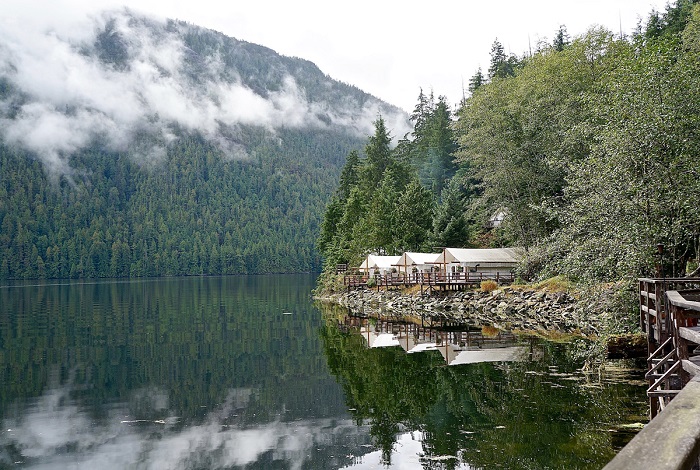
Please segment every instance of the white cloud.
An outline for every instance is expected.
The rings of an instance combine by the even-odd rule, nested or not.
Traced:
[[[285,77],[281,90],[270,92],[266,98],[245,87],[238,78],[221,79],[223,65],[217,56],[202,60],[206,67],[200,84],[193,84],[183,59],[188,52],[177,33],[167,29],[164,22],[152,19],[134,20],[126,9],[93,15],[81,22],[80,33],[65,28],[66,23],[37,22],[24,25],[10,19],[0,21],[0,72],[22,96],[19,103],[2,103],[2,136],[8,143],[21,146],[37,154],[53,171],[68,172],[67,160],[71,154],[89,145],[99,137],[115,150],[126,150],[136,133],[145,130],[156,132],[162,142],[172,140],[171,125],[201,134],[216,143],[231,158],[246,157],[245,150],[237,143],[228,141],[220,132],[221,126],[231,129],[240,124],[260,125],[273,129],[281,127],[327,127],[319,115],[325,116],[335,124],[349,127],[361,135],[368,135],[379,112],[378,102],[372,102],[362,110],[355,102],[342,109],[322,103],[310,103],[307,96],[291,76]],[[96,56],[93,45],[104,28],[117,37],[115,45],[129,53],[118,57],[116,63],[104,63]],[[163,154],[156,147],[140,151],[142,156]],[[397,125],[402,126],[402,114],[390,117]]]

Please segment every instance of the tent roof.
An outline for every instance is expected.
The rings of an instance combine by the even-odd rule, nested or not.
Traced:
[[[429,253],[409,252],[405,252],[399,259],[395,264],[401,266],[410,266],[414,264],[419,265],[423,265],[428,264],[435,263],[441,255],[441,253]]]
[[[368,255],[366,259],[363,262],[361,266],[362,269],[372,269],[376,268],[383,269],[390,269],[400,258],[400,256],[390,256]]]
[[[522,250],[518,248],[503,248],[481,249],[444,248],[444,259],[441,254],[439,261],[443,261],[448,263],[455,262],[473,264],[479,263],[483,265],[507,264],[510,265],[519,263],[523,256]]]

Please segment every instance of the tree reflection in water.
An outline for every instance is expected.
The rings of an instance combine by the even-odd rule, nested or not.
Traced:
[[[374,321],[352,319],[332,308],[323,308],[327,320],[322,332],[329,368],[343,385],[355,422],[369,424],[374,444],[381,450],[383,465],[391,465],[397,441],[408,432],[418,433],[422,442],[421,464],[425,468],[494,468],[523,469],[561,468],[598,469],[608,462],[631,436],[625,425],[646,419],[646,403],[641,371],[610,363],[600,373],[588,374],[581,370],[582,362],[574,353],[576,342],[565,344],[530,338],[513,338],[527,353],[522,361],[478,363],[448,366],[438,349],[408,355],[403,347],[368,347],[368,332],[395,331],[395,339],[401,340],[405,328],[399,324],[389,325]],[[435,330],[431,338],[440,337],[441,346],[450,338],[465,337],[462,333]]]

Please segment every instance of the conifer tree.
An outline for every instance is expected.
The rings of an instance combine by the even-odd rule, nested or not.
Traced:
[[[341,172],[339,179],[339,184],[336,193],[338,197],[341,201],[345,201],[349,197],[350,191],[359,183],[359,173],[360,161],[358,153],[356,150],[352,150],[347,156],[346,163]]]
[[[561,25],[558,30],[555,36],[553,43],[553,48],[557,51],[563,51],[565,47],[567,47],[570,43],[570,39],[565,25]]]
[[[483,75],[481,67],[479,67],[475,74],[470,78],[468,86],[468,91],[472,94],[481,86],[485,83],[485,78]]]
[[[506,55],[502,44],[496,39],[492,45],[490,56],[489,79],[493,80],[495,78],[505,78],[514,75],[519,62],[517,58],[513,55],[508,56]]]
[[[423,251],[428,249],[428,242],[433,219],[434,201],[431,192],[422,186],[418,180],[414,179],[407,186],[396,202],[395,206],[396,224],[395,244],[398,249],[397,254],[404,251]]]
[[[383,177],[385,171],[392,163],[391,138],[389,132],[386,128],[385,122],[380,115],[375,122],[375,131],[374,135],[369,137],[365,150],[366,157],[363,170],[362,181],[364,188],[370,192],[377,188]]]

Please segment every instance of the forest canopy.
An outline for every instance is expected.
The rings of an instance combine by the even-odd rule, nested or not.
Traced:
[[[700,6],[697,1],[680,0],[662,12],[653,12],[628,38],[595,26],[573,40],[562,25],[551,43],[541,43],[535,53],[509,57],[496,39],[491,50],[491,62],[486,77],[479,69],[469,82],[469,93],[453,112],[444,99],[421,93],[411,118],[415,129],[390,150],[381,119],[365,149],[366,159],[349,156],[340,185],[326,211],[319,244],[330,272],[338,262],[356,265],[368,253],[399,254],[403,251],[433,250],[440,246],[522,246],[528,253],[520,274],[526,280],[564,274],[576,282],[607,282],[654,274],[660,263],[666,275],[683,275],[697,267],[700,248],[700,164]],[[662,258],[657,245],[664,245]]]
[[[486,207],[506,209],[505,227],[512,241],[529,249],[530,272],[545,276],[563,273],[580,280],[606,281],[654,274],[655,264],[662,260],[668,275],[680,275],[697,266],[700,230],[700,181],[698,177],[700,90],[700,7],[693,1],[681,0],[661,14],[656,12],[627,39],[596,27],[572,41],[557,42],[523,58],[511,77],[493,77],[489,83],[478,87],[459,109],[454,129],[460,146],[456,160],[472,167],[483,191],[478,202]],[[657,244],[665,245],[663,261],[657,254]]]

